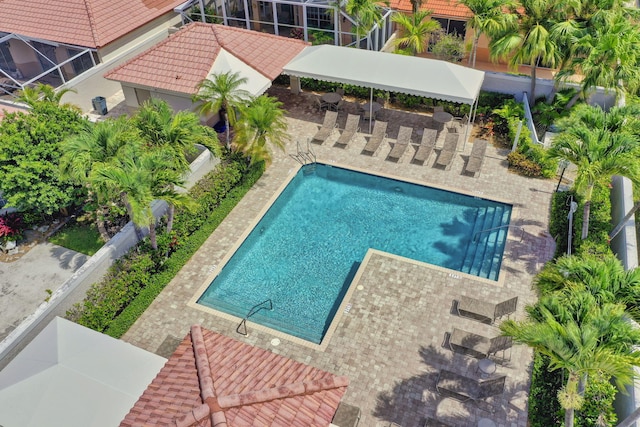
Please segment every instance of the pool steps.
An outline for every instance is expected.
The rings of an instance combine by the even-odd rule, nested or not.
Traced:
[[[461,272],[462,272],[493,280],[497,280],[504,247],[506,240],[507,227],[499,228],[504,225],[508,225],[510,211],[504,207],[498,205],[479,208],[475,220],[469,244],[462,262]]]

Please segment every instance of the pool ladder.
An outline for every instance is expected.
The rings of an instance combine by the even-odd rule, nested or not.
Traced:
[[[273,310],[273,306],[271,298],[264,301],[253,306],[242,320],[236,329],[236,332],[245,336],[248,336],[248,333],[246,323],[248,318],[249,318],[261,310],[266,309]],[[265,306],[268,302],[268,308]]]
[[[290,156],[303,165],[311,164],[316,163],[316,156],[311,147],[309,140],[307,138],[307,147],[305,151],[301,147],[301,143],[298,139],[297,144],[297,154],[290,154]]]

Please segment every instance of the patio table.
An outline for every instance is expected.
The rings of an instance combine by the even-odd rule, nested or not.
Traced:
[[[338,104],[338,103],[342,98],[342,97],[339,93],[335,92],[330,92],[322,95],[321,99],[325,102],[331,104]]]
[[[445,125],[453,120],[453,116],[449,113],[445,112],[435,112],[432,117],[434,122],[438,123],[437,129],[440,131],[444,129]]]
[[[367,120],[369,119],[369,114],[371,111],[371,117],[376,118],[377,112],[381,110],[384,107],[377,102],[368,102],[366,103],[361,105],[361,109],[365,114],[364,118]]]

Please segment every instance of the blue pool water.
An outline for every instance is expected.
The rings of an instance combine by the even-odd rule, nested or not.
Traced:
[[[483,199],[325,165],[306,165],[288,185],[200,298],[198,303],[242,318],[255,305],[270,298],[274,310],[261,310],[251,317],[252,321],[319,344],[369,247],[383,251],[490,279],[497,280],[506,238],[506,227],[484,232],[509,223],[512,206]]]

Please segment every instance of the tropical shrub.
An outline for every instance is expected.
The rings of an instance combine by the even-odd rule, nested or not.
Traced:
[[[5,243],[8,241],[17,241],[22,237],[22,233],[24,229],[24,224],[21,216],[16,212],[10,212],[0,216],[0,243]]]
[[[529,394],[528,418],[530,427],[547,427],[560,425],[564,417],[562,409],[557,398],[557,394],[563,385],[562,376],[560,371],[549,372],[549,357],[535,351],[534,356],[531,386]]]
[[[525,176],[534,177],[538,177],[542,175],[542,170],[540,165],[529,159],[522,153],[517,151],[515,151],[510,153],[507,157],[508,162],[510,168],[521,174]]]

